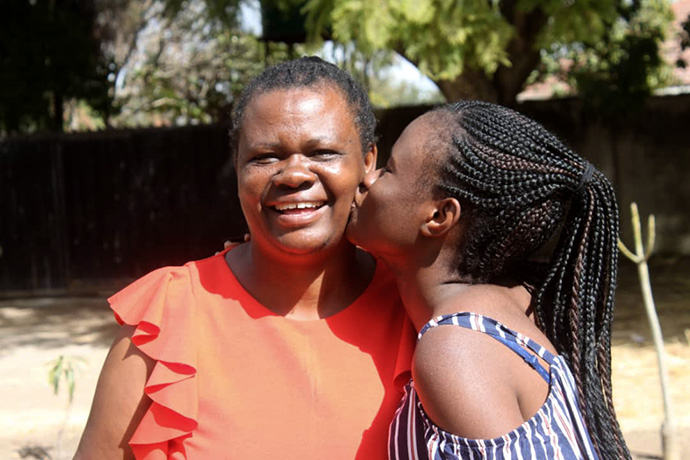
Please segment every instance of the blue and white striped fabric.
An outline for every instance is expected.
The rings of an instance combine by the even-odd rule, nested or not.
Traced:
[[[443,431],[428,418],[416,393],[412,379],[405,388],[405,395],[390,427],[389,442],[389,458],[396,460],[430,459],[435,460],[460,459],[517,459],[521,460],[536,459],[598,459],[580,409],[575,382],[571,372],[562,356],[556,356],[520,333],[511,330],[493,319],[469,312],[462,312],[435,318],[426,324],[419,334],[419,339],[428,329],[441,325],[455,325],[486,333],[515,351],[549,383],[549,394],[546,401],[536,414],[516,429],[498,438],[487,440],[467,439]],[[549,364],[550,368],[547,372],[537,359],[535,353]]]

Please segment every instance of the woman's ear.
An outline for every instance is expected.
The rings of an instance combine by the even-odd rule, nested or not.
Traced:
[[[370,145],[369,150],[365,154],[364,159],[365,171],[365,175],[376,169],[378,151],[375,143]]]
[[[422,226],[421,231],[424,236],[431,237],[436,237],[444,235],[452,229],[458,221],[461,213],[461,207],[459,201],[455,198],[445,198],[445,199],[433,201],[433,205],[426,220]]]

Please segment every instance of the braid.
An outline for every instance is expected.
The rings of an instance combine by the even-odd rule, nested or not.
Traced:
[[[442,168],[440,190],[460,200],[463,206],[466,229],[458,253],[459,273],[475,282],[495,282],[508,277],[527,283],[529,265],[534,254],[558,234],[557,243],[534,284],[532,306],[537,324],[567,361],[573,373],[586,421],[594,444],[603,459],[631,458],[614,413],[611,385],[611,328],[617,272],[618,213],[613,188],[607,179],[536,122],[505,107],[479,101],[464,101],[436,109],[453,117],[455,127],[448,158]]]

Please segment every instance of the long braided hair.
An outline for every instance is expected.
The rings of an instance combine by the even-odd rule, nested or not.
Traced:
[[[617,275],[618,211],[612,186],[605,176],[536,122],[508,108],[485,102],[465,101],[439,107],[440,115],[452,117],[452,142],[442,169],[440,191],[460,199],[466,227],[458,255],[459,273],[473,282],[499,282],[508,278],[531,286],[533,310],[537,325],[567,360],[575,378],[586,421],[596,447],[603,459],[631,458],[615,416],[611,385],[611,326]],[[547,262],[535,262],[535,255],[548,246],[552,247]]]

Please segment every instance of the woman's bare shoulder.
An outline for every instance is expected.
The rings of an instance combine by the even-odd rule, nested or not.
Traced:
[[[427,331],[417,345],[413,365],[413,376],[415,387],[427,414],[435,424],[447,432],[463,437],[477,439],[489,439],[505,434],[523,423],[513,379],[513,356],[511,351],[491,337],[473,330],[452,326],[438,326]]]

